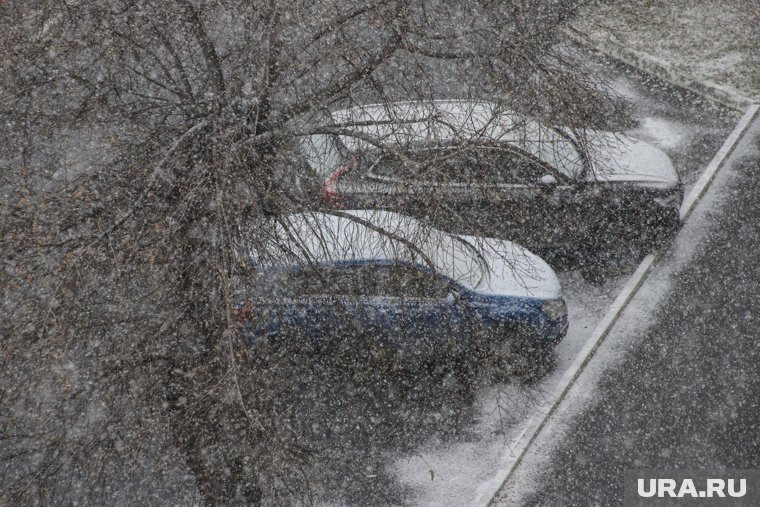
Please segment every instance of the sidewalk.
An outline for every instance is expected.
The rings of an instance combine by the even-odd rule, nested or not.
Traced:
[[[672,82],[709,96],[740,111],[750,102],[760,102],[760,25],[760,0],[729,0],[722,2],[707,0],[656,0],[629,2],[605,2],[597,0],[585,7],[573,23],[573,28],[596,49],[648,71],[652,71]]]

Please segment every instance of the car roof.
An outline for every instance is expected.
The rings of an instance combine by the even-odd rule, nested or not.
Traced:
[[[347,210],[334,213],[316,212],[293,214],[282,217],[275,226],[268,251],[253,253],[254,262],[261,265],[285,268],[301,265],[314,264],[318,265],[369,262],[399,262],[426,265],[428,259],[432,264],[431,269],[456,281],[469,288],[475,288],[487,274],[487,269],[477,251],[470,245],[457,237],[424,224],[409,216],[382,210]]]
[[[437,100],[433,101],[402,101],[385,104],[369,104],[336,111],[331,114],[335,123],[361,124],[353,129],[381,138],[389,138],[390,143],[425,142],[429,141],[452,142],[459,138],[483,135],[489,138],[513,127],[515,115],[511,111],[501,110],[495,103],[458,100]]]
[[[429,101],[403,101],[386,104],[369,104],[336,111],[332,113],[333,121],[338,124],[347,124],[350,129],[378,140],[385,146],[397,146],[406,147],[423,144],[483,142],[506,142],[538,158],[571,178],[583,173],[584,162],[575,142],[570,135],[491,102],[462,100],[433,100]],[[341,135],[340,140],[348,151],[372,149],[372,144],[356,137]]]

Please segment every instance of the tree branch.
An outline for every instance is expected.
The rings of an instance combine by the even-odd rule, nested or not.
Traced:
[[[225,100],[225,82],[221,62],[213,42],[209,36],[206,30],[198,12],[189,0],[178,0],[183,7],[188,18],[189,26],[201,49],[211,75],[211,80],[215,93],[219,99]]]

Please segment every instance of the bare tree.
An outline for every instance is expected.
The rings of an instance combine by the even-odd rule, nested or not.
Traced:
[[[134,498],[194,500],[195,490],[207,504],[313,501],[310,485],[325,471],[324,460],[345,460],[339,449],[327,456],[307,446],[297,426],[297,409],[284,394],[294,390],[294,372],[306,375],[309,368],[293,366],[283,350],[264,357],[250,357],[241,336],[235,299],[252,275],[247,253],[265,247],[268,237],[256,228],[262,219],[317,206],[319,180],[303,162],[298,139],[316,132],[340,132],[325,113],[354,104],[450,96],[482,98],[574,128],[598,126],[608,98],[558,41],[558,26],[574,12],[574,2],[397,0],[357,1],[203,0],[11,1],[0,4],[0,86],[1,164],[0,248],[4,261],[0,372],[0,499],[12,503]]]

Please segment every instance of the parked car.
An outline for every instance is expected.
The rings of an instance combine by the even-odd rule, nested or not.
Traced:
[[[521,350],[546,351],[564,337],[568,326],[567,313],[558,278],[546,262],[513,242],[486,238],[453,235],[434,229],[409,216],[378,210],[352,210],[333,214],[317,212],[290,215],[271,228],[270,248],[253,256],[257,273],[249,301],[240,307],[248,343],[254,347],[275,336],[294,335],[308,348],[362,349],[368,344],[413,358],[458,357],[462,354],[480,354],[484,359]]]
[[[336,207],[388,209],[431,220],[441,228],[455,233],[483,235],[511,239],[537,252],[560,247],[597,246],[611,238],[657,241],[673,232],[680,225],[679,210],[683,197],[683,186],[669,156],[654,146],[623,134],[593,131],[577,135],[566,128],[546,126],[486,102],[450,101],[399,102],[388,105],[372,105],[337,111],[331,114],[340,135],[317,135],[306,139],[303,144],[310,164],[323,178],[328,205]]]

